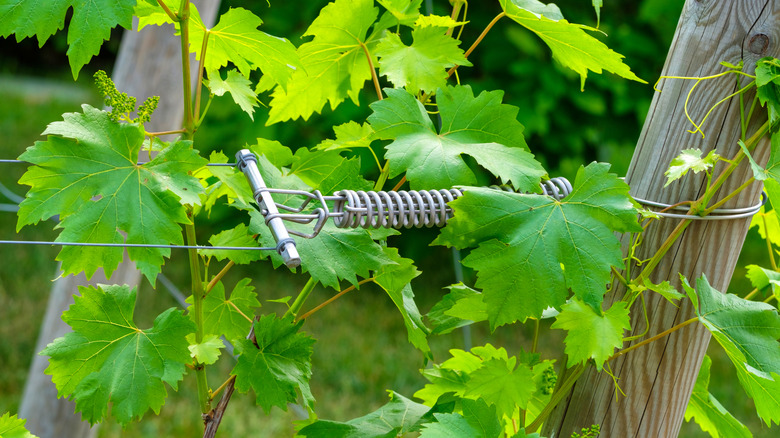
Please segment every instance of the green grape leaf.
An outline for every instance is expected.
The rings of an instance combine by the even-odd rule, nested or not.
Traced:
[[[324,151],[312,151],[306,148],[301,148],[296,151],[289,173],[297,176],[313,189],[320,190],[323,194],[330,195],[341,189],[358,190],[370,190],[373,184],[362,177],[360,170],[360,160],[356,158],[349,159],[341,156],[338,150]]]
[[[773,294],[777,292],[777,288],[780,287],[780,272],[775,271],[770,269],[766,269],[756,265],[748,265],[746,267],[747,271],[746,276],[754,287],[765,294],[767,288],[771,286],[771,291]]]
[[[55,33],[64,26],[68,10],[72,7],[73,13],[69,20],[67,40],[68,46],[67,54],[74,79],[76,79],[82,67],[88,63],[92,57],[98,54],[104,41],[108,40],[112,29],[118,25],[128,29],[132,29],[132,20],[136,0],[98,0],[92,1],[62,0],[5,0],[0,3],[0,36],[6,38],[15,33],[17,42],[29,37],[37,36],[40,47]]]
[[[235,346],[240,355],[231,374],[236,376],[235,387],[244,394],[251,388],[256,394],[256,403],[269,413],[273,405],[287,411],[287,403],[294,403],[297,399],[296,391],[300,392],[305,406],[312,409],[314,401],[309,385],[311,374],[311,356],[314,339],[298,331],[304,321],[294,323],[292,315],[279,320],[274,313],[262,317],[255,324],[256,344],[246,339],[238,340]]]
[[[556,329],[562,329],[567,331],[565,342],[566,346],[565,351],[569,358],[568,364],[569,368],[579,363],[585,364],[589,359],[593,359],[597,370],[601,371],[604,363],[613,353],[615,349],[621,347],[623,343],[623,332],[630,329],[629,311],[624,302],[617,302],[600,315],[590,306],[575,298],[562,306],[561,310],[551,328]]]
[[[267,124],[271,124],[301,117],[306,120],[315,112],[319,113],[327,101],[334,110],[347,96],[358,104],[358,95],[366,80],[371,78],[368,60],[363,48],[369,42],[366,38],[367,31],[377,18],[378,8],[374,7],[374,0],[337,0],[325,6],[303,35],[315,37],[310,41],[301,45],[297,51],[303,68],[298,69],[292,76],[285,89],[278,86],[272,94],[271,107]]]
[[[61,317],[74,330],[50,344],[40,353],[50,357],[46,374],[51,375],[60,396],[69,395],[76,404],[76,408],[92,425],[106,417],[109,402],[113,416],[123,425],[140,418],[149,408],[158,414],[167,394],[164,382],[176,389],[186,370],[185,365],[191,362],[186,335],[195,330],[195,326],[180,311],[170,308],[156,318],[151,329],[141,331],[133,322],[136,291],[124,286],[79,287],[81,296],[75,296],[75,302]]]
[[[161,26],[167,24],[174,24],[169,15],[162,8],[157,1],[151,2],[146,0],[142,0],[137,3],[134,10],[134,14],[138,19],[138,30],[139,32],[145,27],[149,25],[154,25]],[[175,6],[170,4],[172,0],[164,0],[164,2],[173,13],[175,13],[179,6],[179,2]]]
[[[26,430],[24,426],[26,422],[26,419],[16,418],[18,417],[7,412],[0,417],[0,437],[5,438],[38,438]]]
[[[385,247],[384,252],[395,264],[384,265],[374,273],[374,282],[386,291],[402,315],[408,335],[408,340],[428,358],[432,360],[432,354],[427,341],[427,334],[431,332],[424,324],[415,300],[410,281],[421,273],[414,265],[412,260],[401,257],[396,248]]]
[[[775,308],[765,303],[746,300],[732,294],[723,294],[711,287],[704,275],[697,280],[695,292],[683,277],[683,285],[693,302],[700,321],[711,333],[713,337],[723,348],[737,370],[738,379],[749,396],[753,398],[758,415],[769,425],[780,422],[780,353],[780,316]]]
[[[512,0],[513,6],[509,8],[514,10],[514,6],[520,8],[532,13],[539,18],[542,16],[554,21],[558,21],[564,18],[558,6],[555,3],[545,4],[538,0]]]
[[[231,229],[223,231],[209,238],[209,243],[213,246],[236,247],[258,247],[257,243],[252,237],[247,226],[242,223]],[[204,257],[208,258],[213,257],[221,261],[227,258],[237,264],[247,264],[262,259],[261,250],[199,250],[199,253]]]
[[[686,174],[690,170],[696,173],[704,171],[708,171],[716,164],[720,157],[714,150],[710,151],[706,156],[702,157],[703,152],[699,149],[683,149],[679,155],[672,160],[668,169],[665,173],[667,180],[665,187]]]
[[[254,108],[258,106],[258,101],[257,96],[251,87],[251,82],[234,69],[227,71],[227,77],[222,79],[220,72],[216,70],[209,71],[206,85],[212,93],[218,96],[222,96],[227,92],[229,92],[235,103],[245,112],[249,115],[250,119],[254,120]]]
[[[221,16],[216,26],[207,31],[193,6],[192,7],[190,34],[190,51],[196,53],[196,58],[200,60],[204,35],[209,39],[204,64],[207,70],[218,70],[229,62],[233,63],[244,76],[248,78],[252,70],[259,69],[281,87],[286,88],[293,74],[301,68],[301,62],[296,52],[295,46],[286,39],[270,35],[257,29],[262,24],[262,20],[251,12],[242,8],[231,8]]]
[[[424,424],[421,431],[420,438],[481,438],[486,435],[477,432],[462,415],[455,413],[433,413],[437,422]]]
[[[193,358],[199,363],[208,365],[213,364],[217,361],[220,355],[220,350],[225,348],[223,341],[216,336],[218,335],[209,334],[205,335],[203,340],[199,343],[196,342],[195,334],[191,332],[186,338],[190,345],[188,347],[191,357]]]
[[[475,347],[470,352],[454,349],[449,351],[453,357],[440,365],[436,365],[421,372],[431,382],[414,395],[430,405],[444,394],[450,392],[456,396],[475,400],[482,399],[489,405],[497,407],[498,417],[505,415],[511,416],[518,407],[525,409],[537,389],[535,378],[528,358],[509,357],[505,349],[486,344],[485,346]]]
[[[482,295],[477,291],[462,284],[456,284],[447,288],[451,291],[443,297],[438,303],[434,305],[426,316],[433,326],[431,334],[446,334],[457,328],[469,325],[475,322],[487,320],[487,308],[482,300]]]
[[[584,89],[584,84],[589,70],[601,75],[603,69],[627,79],[647,83],[634,74],[627,65],[622,62],[623,56],[613,51],[598,40],[586,33],[584,29],[592,30],[586,26],[570,23],[563,19],[557,7],[553,8],[549,5],[545,6],[540,2],[532,0],[500,0],[501,5],[507,16],[527,29],[534,33],[546,43],[552,51],[553,57],[565,67],[577,72],[581,78],[581,88]]]
[[[780,181],[780,135],[773,133],[770,138],[770,156],[767,162],[765,171],[758,164],[754,164],[752,157],[748,154],[753,172],[757,180],[766,180],[769,178],[776,182]],[[740,146],[744,148],[743,143],[740,142]]]
[[[620,244],[612,231],[641,231],[634,205],[628,194],[628,186],[614,175],[608,173],[609,164],[593,163],[578,170],[571,194],[560,202],[544,196],[512,193],[485,188],[470,188],[464,195],[449,204],[454,209],[454,216],[433,243],[463,248],[478,246],[462,263],[477,270],[477,287],[483,289],[483,299],[487,306],[491,328],[530,317],[539,318],[547,307],[559,308],[566,300],[570,287],[576,296],[595,309],[600,309],[605,287],[610,280],[611,267],[623,266]]]
[[[766,57],[761,59],[757,62],[755,72],[756,78],[757,96],[762,106],[767,108],[770,123],[774,127],[780,120],[780,66],[777,59],[770,57]]]
[[[780,219],[777,215],[777,210],[774,209],[767,212],[763,206],[758,213],[752,217],[751,221],[750,228],[756,228],[761,238],[767,240],[775,246],[780,246]],[[772,180],[768,180],[765,182],[769,182]]]
[[[391,401],[368,415],[343,422],[324,420],[319,420],[299,430],[297,435],[311,438],[387,438],[401,436],[416,429],[418,422],[430,411],[429,407],[414,402],[393,391],[389,391]]]
[[[515,368],[516,358],[512,357],[507,360],[500,358],[493,358],[485,360],[480,368],[470,373],[470,378],[466,385],[464,397],[481,398],[491,405],[495,405],[499,416],[506,415],[511,417],[517,406],[524,410],[536,389],[531,368],[521,364]]]
[[[459,41],[446,34],[447,28],[431,27],[417,28],[412,32],[413,42],[409,47],[405,45],[398,34],[392,33],[387,33],[377,46],[375,52],[379,59],[379,70],[381,75],[387,76],[388,80],[397,88],[405,88],[410,92],[414,94],[421,90],[427,93],[432,93],[445,86],[448,77],[447,69],[459,65],[473,65],[465,58],[463,50],[459,46]]]
[[[218,181],[207,187],[205,199],[203,203],[204,208],[209,212],[217,200],[223,197],[227,198],[228,205],[241,210],[252,210],[254,201],[248,182],[244,174],[232,166],[207,166],[199,172],[202,180],[207,180],[212,176],[217,178]],[[209,159],[209,163],[214,164],[221,164],[228,163],[228,158],[221,152],[211,152]]]
[[[768,177],[767,171],[758,164],[753,158],[744,142],[742,140],[738,140],[738,144],[747,158],[751,168],[751,170],[756,180],[763,181],[767,179]],[[771,157],[770,159],[770,164],[777,165],[777,163],[771,163]],[[770,152],[770,158],[772,155]]]
[[[373,130],[370,125],[366,123],[361,124],[352,121],[333,127],[336,139],[326,139],[316,146],[316,149],[328,150],[339,149],[368,148],[373,140]]]
[[[152,244],[182,244],[181,223],[190,223],[183,204],[200,205],[199,195],[205,191],[197,179],[187,174],[207,164],[192,147],[190,142],[178,141],[165,148],[150,162],[137,166],[139,152],[144,140],[144,130],[140,125],[114,123],[105,112],[84,104],[82,113],[66,113],[63,121],[50,124],[44,133],[48,138],[27,149],[19,158],[34,164],[19,181],[31,187],[19,209],[17,229],[57,215],[62,219],[58,227],[63,229],[56,241],[64,242]],[[83,247],[65,246],[58,255],[65,275],[84,271],[88,279],[101,266],[109,277],[123,257],[123,247]],[[153,284],[170,249],[132,247],[127,249],[130,258]]]
[[[310,274],[312,278],[327,287],[339,289],[339,280],[346,280],[354,286],[359,287],[357,277],[369,278],[370,271],[379,269],[382,265],[395,264],[384,252],[381,246],[375,242],[370,233],[364,229],[338,228],[329,220],[322,229],[317,237],[312,239],[296,238],[296,245],[302,261],[301,270]],[[310,188],[295,174],[284,175],[262,156],[258,158],[258,166],[267,186],[276,188],[309,190]],[[277,246],[262,216],[257,210],[251,209],[249,213],[251,218],[250,227],[251,233],[260,235],[259,240],[261,246]],[[304,233],[311,233],[312,225],[285,222],[288,230],[295,230]],[[283,259],[275,252],[264,252],[262,257],[270,257],[275,268],[283,265]],[[295,198],[288,198],[274,193],[274,201],[290,205],[295,203]]]
[[[489,406],[484,400],[480,399],[475,400],[463,399],[461,402],[462,414],[465,419],[477,432],[478,436],[488,438],[496,438],[500,436],[502,431],[501,423],[496,412],[495,406]]]
[[[418,28],[429,27],[427,26],[439,27],[452,28],[466,24],[468,22],[459,22],[449,16],[431,15],[420,15],[414,23],[414,27]]]
[[[442,124],[441,132],[437,133],[425,107],[405,90],[385,89],[388,98],[370,105],[374,112],[368,119],[375,132],[375,138],[393,140],[386,148],[391,178],[404,172],[413,189],[447,188],[457,185],[474,185],[477,181],[476,176],[463,159],[462,154],[470,155],[482,166],[501,179],[512,184],[519,190],[538,192],[540,179],[547,174],[528,151],[522,134],[523,126],[516,120],[517,108],[501,103],[503,91],[482,92],[475,98],[470,86],[457,86],[438,91],[437,98]]]
[[[672,304],[678,306],[674,303],[685,296],[680,293],[667,281],[657,284],[652,283],[649,279],[645,278],[642,285],[629,284],[629,288],[636,293],[642,292],[646,290],[650,290],[659,294]]]
[[[254,310],[261,307],[253,286],[250,285],[251,279],[245,278],[238,282],[231,292],[230,297],[226,298],[223,282],[217,282],[214,287],[203,299],[203,324],[205,333],[223,335],[230,340],[245,338],[249,331],[254,314]],[[191,295],[186,301],[192,306],[193,300]]]
[[[329,221],[322,229],[317,237],[312,239],[296,238],[296,245],[302,259],[301,270],[310,274],[312,278],[324,286],[339,289],[339,280],[345,280],[358,287],[357,277],[369,278],[370,272],[393,262],[383,251],[382,247],[374,241],[365,229],[339,229]],[[251,212],[250,232],[260,234],[259,240],[262,246],[276,246],[275,242],[260,213]],[[265,252],[264,256],[270,257],[275,268],[284,265],[283,260],[276,252]],[[287,228],[304,232],[311,232],[311,227],[287,222]]]
[[[415,22],[420,16],[419,10],[423,0],[378,0],[378,3],[384,7],[396,20],[397,24],[408,25]]]
[[[264,155],[267,160],[278,168],[289,166],[293,163],[293,153],[290,148],[283,145],[277,141],[260,138],[257,138],[256,143],[248,148],[257,155]]]
[[[732,438],[752,438],[753,436],[745,425],[744,425],[725,409],[721,404],[708,390],[710,377],[711,360],[709,356],[705,356],[700,369],[693,391],[684,415],[685,419],[688,423],[692,419],[701,427],[702,431],[709,433],[712,438],[727,437]]]

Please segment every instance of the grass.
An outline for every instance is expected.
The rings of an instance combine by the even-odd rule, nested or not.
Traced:
[[[313,361],[312,390],[317,401],[317,413],[321,418],[345,420],[368,413],[387,402],[386,388],[410,396],[425,383],[418,371],[423,365],[422,355],[408,344],[403,323],[390,299],[378,288],[368,285],[351,292],[305,321],[304,330],[317,340]],[[3,372],[0,376],[0,413],[17,410],[56,267],[54,259],[59,249],[50,247],[16,245],[0,247],[0,360]],[[0,77],[0,130],[5,134],[0,150],[0,158],[14,158],[35,141],[48,122],[59,119],[63,112],[76,111],[83,100],[99,106],[99,98],[77,86],[64,86],[54,83],[35,83]],[[160,415],[147,414],[143,422],[133,423],[126,430],[111,421],[103,424],[98,435],[102,437],[198,436],[201,429],[195,401],[194,378],[187,376],[177,392],[169,391],[170,396]],[[267,413],[255,406],[252,395],[234,394],[220,436],[291,436],[294,432],[293,422],[300,419],[292,410]],[[736,384],[728,359],[714,345],[709,348],[713,359],[713,374],[720,375],[711,382],[713,394],[760,437],[774,436],[755,416],[751,403]],[[232,278],[251,277],[267,311],[284,312],[287,307],[267,300],[296,294],[303,284],[303,279],[261,264],[253,267],[236,267]],[[405,252],[416,258],[417,264],[426,274],[425,279],[414,283],[422,312],[427,311],[443,293],[441,288],[454,280],[446,250],[431,253],[418,252],[418,245]],[[484,323],[473,327],[474,346],[489,342],[509,349],[511,354],[531,345],[528,327],[503,327],[491,334]],[[148,327],[159,312],[177,304],[160,286],[156,291],[145,281],[138,290],[137,322],[140,327]],[[14,236],[15,216],[11,213],[0,213],[0,239],[49,240],[56,236],[53,221],[26,228]],[[174,259],[166,265],[164,273],[185,290],[187,283],[186,254],[174,252]],[[463,347],[463,338],[457,333],[431,339],[431,347],[438,362],[447,359],[447,349]],[[24,171],[24,166],[3,164],[0,181],[18,194],[25,190],[14,183]],[[550,331],[540,343],[544,357],[557,358],[562,341],[562,332]],[[232,358],[224,356],[209,378],[213,388],[226,378],[233,364]],[[304,310],[309,309],[332,295],[334,291],[317,287]],[[681,437],[706,437],[695,424],[683,424]],[[433,234],[425,231],[411,231],[412,240],[429,241]]]

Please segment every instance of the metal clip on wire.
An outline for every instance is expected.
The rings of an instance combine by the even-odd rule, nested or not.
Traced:
[[[277,207],[260,174],[257,164],[257,159],[253,153],[248,150],[242,149],[236,155],[238,168],[244,173],[253,191],[253,196],[258,205],[265,216],[274,215],[280,215]],[[270,229],[277,244],[277,251],[282,257],[286,265],[291,268],[297,267],[302,263],[296,247],[295,242],[290,236],[281,218],[279,217],[273,217],[266,221]]]

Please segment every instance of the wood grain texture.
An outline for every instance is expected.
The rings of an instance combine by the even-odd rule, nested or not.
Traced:
[[[596,373],[592,368],[586,371],[565,400],[561,402],[543,429],[543,435],[550,438],[568,438],[573,432],[594,424],[600,424],[602,437],[677,437],[691,392],[710,338],[709,333],[698,324],[692,324],[663,339],[638,349],[609,363],[625,395],[617,396],[613,379],[605,373]],[[637,145],[627,177],[633,196],[670,204],[697,199],[704,191],[706,182],[703,176],[687,176],[663,189],[665,172],[670,162],[684,148],[699,148],[705,152],[715,149],[723,156],[731,158],[738,150],[737,141],[740,135],[739,101],[734,99],[716,108],[702,128],[705,135],[687,133],[692,127],[684,115],[684,103],[693,81],[663,78],[658,86],[662,91],[655,95]],[[708,76],[724,71],[721,60],[736,64],[742,59],[750,72],[760,57],[780,55],[778,20],[780,16],[780,0],[688,1],[685,5],[661,76]],[[657,283],[667,280],[679,288],[678,272],[692,280],[705,274],[713,286],[723,292],[727,289],[749,226],[749,219],[723,221],[698,221],[690,225],[657,267],[650,279]],[[677,308],[656,294],[647,298],[650,337],[696,315],[687,299]],[[736,78],[731,75],[701,83],[689,102],[689,112],[697,124],[715,103],[736,89]],[[666,219],[648,228],[638,258],[650,258],[678,223],[677,219]],[[746,163],[742,163],[716,196],[725,196],[752,176]],[[759,200],[760,186],[756,184],[728,202],[724,207],[747,207]],[[641,306],[638,302],[632,310],[632,334],[642,333],[645,329]],[[768,140],[755,149],[758,162],[766,162],[769,150]],[[624,295],[624,289],[617,287],[605,299],[605,308]],[[751,126],[747,133],[755,132],[758,123]],[[715,175],[726,166],[718,165]]]
[[[183,116],[180,46],[179,39],[173,36],[173,27],[160,28],[151,26],[140,32],[125,32],[112,76],[119,90],[136,97],[139,103],[149,96],[161,95],[160,103],[150,123],[146,124],[146,129],[152,131],[173,129],[181,124]],[[19,411],[19,417],[27,419],[26,426],[31,433],[42,438],[87,438],[95,436],[97,428],[90,428],[89,423],[81,420],[81,415],[75,412],[75,404],[67,399],[58,399],[56,388],[51,381],[51,377],[43,373],[48,366],[48,357],[36,355],[33,359],[25,386]],[[54,283],[36,346],[36,353],[55,339],[64,336],[71,328],[61,320],[61,315],[72,303],[79,286],[101,283],[127,284],[135,288],[141,280],[141,272],[126,257],[108,280],[100,268],[89,282],[83,275],[58,278]],[[205,23],[214,23],[220,0],[195,1]],[[197,66],[197,62],[192,62],[193,72]]]

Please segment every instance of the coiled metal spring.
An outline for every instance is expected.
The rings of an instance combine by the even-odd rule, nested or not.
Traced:
[[[328,215],[333,218],[335,225],[340,228],[415,228],[443,226],[452,215],[452,210],[447,204],[463,195],[463,191],[459,189],[443,189],[441,190],[415,191],[396,191],[386,192],[342,190],[333,195],[337,199]],[[572,190],[571,184],[564,178],[555,178],[542,182],[541,187],[543,194],[559,200],[568,195]],[[514,191],[510,186],[492,186],[494,188],[506,191]]]
[[[438,226],[444,226],[452,213],[447,203],[461,196],[463,191],[457,189],[423,191],[396,191],[386,192],[342,190],[334,194],[344,199],[336,202],[331,215],[334,219],[334,224],[340,228],[415,228]]]

